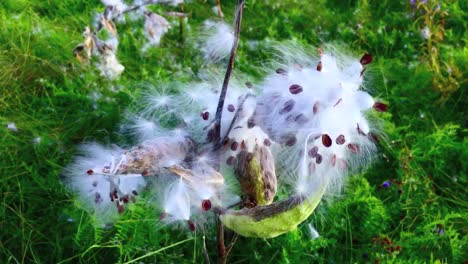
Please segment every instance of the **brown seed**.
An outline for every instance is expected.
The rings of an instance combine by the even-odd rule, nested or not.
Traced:
[[[346,161],[343,159],[339,158],[338,161],[338,165],[340,169],[345,170],[346,170],[348,166]]]
[[[290,147],[295,145],[297,141],[297,138],[293,135],[291,135],[287,137],[285,143],[285,145]]]
[[[334,154],[331,159],[331,164],[333,168],[336,164],[337,158],[335,154]]]
[[[222,141],[222,143],[225,147],[229,142],[231,140],[227,137],[223,139],[225,140]]]
[[[373,106],[374,109],[380,112],[386,112],[388,107],[387,106],[387,105],[381,102],[375,102]]]
[[[89,169],[87,172],[88,175],[91,175],[95,172],[91,169]]]
[[[281,68],[278,68],[276,71],[277,74],[286,75],[287,73],[287,71]]]
[[[313,113],[316,114],[319,110],[319,104],[320,103],[316,102],[313,107]]]
[[[315,158],[318,152],[318,148],[319,147],[315,146],[311,148],[308,152],[309,157],[314,158]]]
[[[247,122],[247,126],[249,129],[254,127],[255,125],[255,123],[253,119],[249,119]]]
[[[266,146],[270,146],[271,145],[271,141],[267,138],[265,138],[263,144]]]
[[[239,144],[238,143],[234,141],[231,145],[231,149],[232,151],[236,151],[238,147]]]
[[[149,174],[148,170],[144,170],[146,171],[143,171],[141,175],[144,176],[148,176]]]
[[[158,219],[159,222],[163,220],[167,215],[167,214],[168,213],[165,212],[161,213]]]
[[[322,62],[320,61],[317,65],[316,70],[320,72],[322,71]]]
[[[360,152],[360,146],[356,144],[352,143],[350,143],[348,144],[348,148],[352,153],[356,154]]]
[[[290,99],[291,100],[287,100],[284,104],[283,107],[279,112],[279,114],[284,114],[289,112],[294,108],[295,102],[294,100]]]
[[[376,134],[375,134],[371,132],[369,132],[367,136],[368,136],[369,140],[370,140],[375,143],[379,143],[379,139]]]
[[[322,144],[326,147],[330,147],[332,144],[332,140],[328,134],[323,134],[322,137]]]
[[[316,167],[315,163],[309,162],[308,167],[308,173],[311,174],[315,172],[316,168]]]
[[[212,205],[211,201],[207,199],[205,199],[204,201],[203,199],[201,206],[204,211],[207,211],[211,209]]]
[[[125,210],[123,205],[118,202],[116,202],[117,207],[119,215],[120,213],[121,215],[124,211]]]
[[[367,53],[368,54],[363,55],[363,56],[360,60],[361,65],[366,65],[371,63],[373,58],[372,59],[372,55]]]
[[[120,202],[121,201],[124,203],[128,203],[129,201],[127,194],[126,196],[120,198]]]
[[[248,153],[246,157],[246,161],[249,162],[253,159],[254,155],[252,153]]]
[[[309,121],[307,117],[303,114],[300,114],[296,116],[294,120],[296,122],[300,124],[304,124],[308,122]]]
[[[230,112],[234,112],[235,110],[235,106],[231,104],[230,103],[227,107],[227,110]]]
[[[317,164],[321,164],[322,160],[323,159],[321,154],[317,154],[315,157],[316,161]]]
[[[138,192],[135,190],[134,191],[133,189],[132,194],[136,196],[138,195]]]
[[[302,92],[303,90],[302,86],[295,84],[294,84],[290,86],[289,89],[290,93],[293,94],[298,94]]]
[[[230,166],[234,165],[235,161],[236,163],[236,158],[232,156],[230,156],[227,160],[226,162],[228,166],[229,164]]]
[[[188,225],[188,226],[191,232],[194,232],[196,227],[195,226],[194,222],[190,220],[187,221]]]
[[[202,111],[201,116],[203,120],[208,120],[209,118],[209,112],[203,112]]]
[[[242,140],[241,144],[241,148],[242,150],[246,150],[247,148],[247,146],[244,140]]]
[[[345,143],[345,139],[344,135],[340,134],[342,135],[339,135],[336,139],[336,144],[341,145]]]
[[[95,195],[95,203],[97,204],[102,202],[103,200],[100,194],[101,193],[96,192]]]

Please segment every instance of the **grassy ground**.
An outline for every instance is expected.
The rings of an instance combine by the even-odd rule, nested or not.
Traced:
[[[268,40],[295,40],[303,44],[340,43],[359,54],[370,52],[375,58],[369,74],[374,94],[390,104],[384,127],[385,137],[380,142],[381,153],[378,160],[365,174],[350,181],[343,196],[330,203],[323,203],[309,222],[320,232],[321,238],[312,241],[307,223],[295,231],[272,240],[241,238],[229,257],[233,263],[416,263],[462,263],[468,260],[468,214],[467,175],[468,146],[465,136],[467,131],[466,68],[468,56],[466,14],[468,7],[465,1],[444,0],[439,2],[429,1],[415,9],[408,1],[329,0],[307,1],[292,0],[270,1],[247,0],[237,68],[258,78],[262,76],[255,70],[272,55],[265,47]],[[174,80],[190,80],[202,66],[200,54],[190,41],[198,26],[207,18],[215,19],[211,1],[194,0],[184,8],[191,14],[182,36],[176,27],[165,36],[161,47],[143,55],[139,52],[141,35],[130,33],[135,24],[117,26],[121,36],[119,59],[127,69],[118,81],[107,81],[92,67],[80,65],[73,57],[72,49],[82,41],[81,32],[93,20],[93,12],[104,10],[98,0],[85,1],[65,0],[2,0],[0,7],[0,263],[156,263],[203,263],[200,233],[183,232],[157,226],[157,215],[144,203],[130,210],[112,227],[104,229],[94,227],[91,217],[78,207],[74,196],[62,185],[61,170],[69,163],[78,143],[92,139],[105,143],[122,142],[116,131],[126,108],[138,104],[138,93],[145,83]],[[231,22],[235,1],[223,1],[227,20]],[[208,248],[215,249],[214,233],[207,233]],[[8,129],[7,124],[16,123],[17,132]],[[177,10],[172,7],[156,7],[161,11]],[[426,25],[430,33],[427,39],[422,36]],[[391,181],[389,188],[381,187],[384,181]],[[101,93],[100,99],[92,97],[92,93]],[[257,48],[251,48],[251,42],[258,43]],[[215,251],[210,249],[211,258],[215,258]]]

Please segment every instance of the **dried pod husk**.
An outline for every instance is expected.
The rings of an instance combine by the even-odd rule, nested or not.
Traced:
[[[276,194],[277,188],[277,178],[275,172],[275,166],[274,159],[269,147],[256,145],[253,153],[250,153],[244,150],[239,153],[237,157],[237,162],[235,166],[235,174],[240,183],[244,198],[244,207],[250,208],[259,205],[266,205],[271,204]]]

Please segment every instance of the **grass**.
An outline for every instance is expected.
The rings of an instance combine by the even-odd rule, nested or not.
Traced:
[[[462,263],[468,259],[468,241],[467,148],[466,75],[467,47],[466,2],[450,0],[440,1],[442,13],[433,13],[439,2],[428,1],[430,13],[413,8],[408,1],[369,1],[365,0],[341,1],[269,1],[247,0],[236,70],[250,74],[255,82],[262,77],[261,64],[272,58],[266,40],[284,41],[292,39],[304,44],[338,43],[359,54],[366,52],[373,54],[375,59],[368,75],[374,94],[390,104],[382,129],[386,136],[380,143],[381,154],[373,166],[365,174],[351,179],[343,195],[332,202],[323,202],[310,220],[291,233],[271,240],[240,238],[229,257],[232,263],[437,263]],[[107,143],[124,142],[116,132],[126,108],[138,106],[138,94],[146,83],[190,80],[203,67],[200,53],[194,48],[191,38],[206,18],[215,19],[211,1],[194,0],[184,8],[191,14],[187,24],[192,29],[181,36],[176,27],[164,37],[162,46],[143,55],[139,51],[141,46],[140,35],[130,33],[135,24],[117,26],[120,33],[119,59],[127,68],[119,81],[107,81],[92,67],[80,65],[73,57],[72,49],[82,41],[81,32],[93,20],[93,12],[104,10],[99,1],[49,0],[45,1],[3,0],[0,6],[0,263],[155,263],[203,263],[201,235],[157,226],[157,215],[149,204],[141,203],[132,208],[112,227],[102,228],[96,227],[91,216],[80,208],[73,194],[62,184],[61,170],[69,163],[78,143],[89,140]],[[431,40],[422,38],[420,32],[428,15],[433,23]],[[227,20],[231,22],[235,1],[223,1]],[[312,241],[308,231],[309,222],[319,231],[321,237]],[[214,233],[207,233],[208,249],[215,248]],[[19,129],[16,133],[5,127],[13,121]],[[178,10],[173,7],[156,7],[158,11]],[[393,182],[388,188],[381,187],[384,180]],[[101,93],[100,99],[92,99],[91,93]],[[257,41],[257,48],[251,48],[248,41]],[[443,39],[435,36],[443,26]],[[216,251],[210,250],[210,255],[214,260]],[[33,143],[39,136],[41,143]],[[427,50],[429,40],[432,50]]]

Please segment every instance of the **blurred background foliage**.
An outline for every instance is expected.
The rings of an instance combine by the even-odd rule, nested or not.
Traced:
[[[467,64],[467,1],[322,0],[312,1],[290,0],[247,0],[236,70],[248,74],[254,83],[264,76],[263,63],[272,59],[271,42],[292,40],[307,45],[338,44],[358,55],[368,52],[375,56],[366,78],[370,92],[390,105],[381,125],[380,154],[373,166],[362,175],[352,177],[342,194],[322,203],[316,213],[295,231],[271,240],[240,238],[228,259],[233,263],[465,263],[468,259],[468,225],[467,164],[468,160],[466,78]],[[84,26],[90,25],[96,12],[102,12],[105,7],[97,0],[84,1],[66,0],[2,0],[0,7],[0,263],[203,263],[201,229],[194,233],[163,227],[157,224],[157,213],[149,202],[141,202],[130,208],[114,226],[95,227],[91,216],[79,207],[75,198],[61,183],[61,170],[69,163],[78,143],[91,140],[107,143],[120,143],[124,141],[116,131],[126,108],[138,105],[139,92],[148,83],[192,80],[204,66],[200,52],[193,43],[203,20],[217,18],[212,9],[214,1],[193,0],[185,5],[185,11],[191,14],[180,33],[177,19],[172,19],[175,26],[163,39],[162,46],[141,54],[141,21],[116,25],[120,34],[119,59],[126,68],[120,80],[109,81],[100,76],[95,68],[77,63],[71,50],[82,41]],[[211,259],[216,258],[214,230],[205,230]],[[222,1],[227,22],[232,22],[236,1]],[[177,7],[153,6],[155,12],[178,11]],[[315,240],[311,233],[312,225],[321,236]],[[6,128],[11,122],[18,126],[16,132]]]

